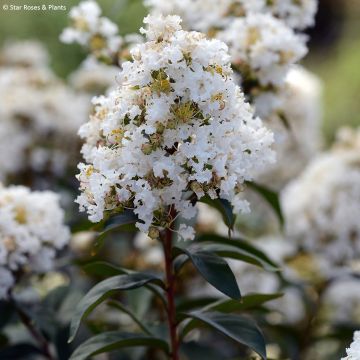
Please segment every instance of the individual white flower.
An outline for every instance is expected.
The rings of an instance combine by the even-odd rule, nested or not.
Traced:
[[[267,86],[271,85],[278,86],[282,85],[286,75],[292,65],[298,61],[306,54],[307,50],[304,37],[297,35],[281,21],[267,14],[250,13],[248,16],[234,20],[225,30],[217,34],[217,38],[221,39],[229,46],[232,64],[235,69],[237,69],[245,82],[258,82],[260,86]]]
[[[161,17],[148,16],[144,22],[148,25],[144,32],[149,41],[132,49],[133,61],[124,63],[119,78],[120,86],[106,97],[95,99],[96,113],[80,130],[80,135],[86,139],[83,152],[87,165],[80,163],[80,178],[82,193],[77,200],[82,210],[87,210],[91,221],[100,221],[104,215],[131,207],[139,218],[137,225],[141,231],[148,232],[150,226],[162,228],[169,226],[168,208],[171,207],[185,219],[193,218],[196,212],[190,198],[192,193],[196,198],[206,194],[213,198],[220,197],[231,201],[235,212],[248,210],[248,203],[244,200],[241,192],[244,181],[251,180],[256,172],[275,159],[270,147],[273,141],[272,134],[263,125],[260,119],[254,117],[251,107],[245,102],[242,92],[233,82],[226,45],[218,40],[208,40],[200,33],[182,31],[180,25],[180,20],[177,16]],[[189,228],[180,227],[186,237],[191,235]]]
[[[59,204],[59,199],[56,194],[48,191],[44,192],[31,192],[28,188],[20,186],[12,186],[7,188],[0,186],[0,294],[2,298],[6,296],[7,292],[14,286],[19,274],[48,271],[54,267],[54,261],[56,253],[67,245],[70,235],[69,229],[64,224],[64,213]]]
[[[346,351],[347,355],[346,357],[341,359],[342,360],[359,360],[360,358],[360,331],[356,331],[354,334],[353,342],[351,343],[350,348],[347,348]]]
[[[28,40],[24,41],[13,41],[5,43],[3,47],[0,52],[0,66],[13,66],[36,67],[44,67],[48,66],[49,62],[49,57],[48,53],[44,47],[41,43],[35,40]]]
[[[322,123],[322,86],[320,80],[313,74],[301,67],[298,66],[291,69],[286,77],[285,86],[276,93],[263,93],[254,98],[254,104],[257,114],[263,119],[265,123],[274,133],[275,139],[274,146],[277,156],[277,162],[268,168],[258,176],[258,182],[263,183],[276,190],[280,189],[290,180],[294,178],[301,173],[309,161],[318,153],[322,146],[323,141],[321,133]]]
[[[360,216],[360,155],[359,129],[345,132],[351,134],[341,138],[332,150],[315,158],[298,178],[289,183],[282,193],[282,203],[286,221],[286,230],[288,239],[295,242],[304,250],[315,254],[332,267],[343,266],[360,254],[360,224],[358,220]]]

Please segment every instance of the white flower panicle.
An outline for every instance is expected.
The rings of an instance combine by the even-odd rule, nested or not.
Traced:
[[[287,73],[292,65],[301,59],[307,52],[304,37],[296,34],[281,21],[269,15],[265,14],[251,13],[247,17],[236,19],[223,31],[217,34],[217,38],[223,40],[229,47],[233,66],[240,74],[246,88],[246,81],[250,81],[251,83],[258,82],[260,86],[265,86],[272,85],[279,86],[283,84]]]
[[[235,212],[248,210],[248,204],[242,197],[243,181],[251,180],[256,172],[275,158],[270,148],[273,141],[272,133],[265,128],[259,118],[255,118],[250,105],[246,103],[240,89],[233,82],[226,45],[218,40],[208,40],[200,33],[183,31],[180,25],[180,18],[176,16],[148,16],[144,21],[148,28],[140,30],[146,35],[148,41],[132,49],[133,61],[124,63],[119,78],[120,86],[106,97],[95,99],[96,112],[89,122],[81,127],[80,135],[87,140],[82,150],[87,164],[79,164],[82,193],[77,200],[82,210],[87,210],[91,221],[101,221],[106,213],[118,212],[125,208],[133,208],[139,219],[137,225],[140,230],[147,232],[154,227],[164,228],[169,226],[168,208],[172,207],[185,218],[192,218],[196,211],[190,198],[200,198],[206,194],[213,198],[221,197],[232,202]],[[182,237],[193,238],[193,230],[182,223],[180,229]]]
[[[89,102],[90,96],[76,92],[60,80],[41,60],[45,56],[30,56],[29,62],[25,65],[19,53],[19,57],[9,55],[9,46],[0,51],[1,59],[8,59],[0,69],[0,147],[6,155],[0,158],[0,179],[5,182],[9,176],[28,170],[47,171],[55,176],[62,175],[68,167],[75,166],[79,143],[76,133],[80,125],[87,120],[90,109]],[[21,43],[17,43],[14,49],[21,49]],[[24,49],[28,48],[29,44],[25,42]],[[72,103],[70,107],[63,105]],[[34,60],[38,59],[39,63]]]
[[[69,230],[64,224],[64,213],[59,204],[59,199],[56,194],[48,191],[44,192],[31,192],[28,188],[20,186],[12,186],[7,188],[0,186],[0,299],[7,297],[8,291],[14,286],[21,275],[29,273],[39,273],[51,270],[54,266],[54,262],[57,251],[65,247],[69,240],[70,234]]]
[[[72,43],[76,43],[88,49],[93,56],[105,63],[110,64],[118,65],[121,60],[129,58],[129,49],[135,44],[142,42],[142,37],[131,34],[124,37],[120,36],[118,26],[106,17],[101,16],[101,10],[98,4],[93,0],[87,0],[82,2],[77,6],[72,8],[69,14],[71,25],[63,31],[60,37],[61,41],[68,44]]]
[[[302,172],[309,161],[320,151],[323,141],[321,133],[322,121],[322,84],[318,77],[301,67],[297,66],[291,69],[286,77],[284,87],[276,93],[270,92],[264,92],[254,98],[254,105],[258,116],[262,118],[268,127],[273,131],[275,135],[274,149],[277,155],[277,162],[273,165],[267,168],[266,171],[258,176],[257,181],[263,183],[276,190],[280,190],[286,183],[297,176]]]
[[[272,1],[264,0],[186,0],[145,0],[145,4],[155,13],[168,14],[175,14],[180,16],[184,19],[185,25],[189,28],[201,31],[207,32],[212,29],[227,25],[233,18],[244,17],[251,13],[259,13],[270,14],[282,20],[289,26],[298,30],[302,30],[310,26],[314,25],[314,20],[318,4],[317,0],[276,0]]]
[[[346,349],[347,356],[346,357],[341,359],[342,360],[360,360],[360,331],[355,331],[353,341],[350,346],[350,348]]]
[[[289,239],[295,241],[305,250],[312,252],[331,264],[344,266],[349,261],[360,255],[360,209],[359,205],[360,201],[360,130],[354,131],[347,130],[342,132],[343,136],[340,143],[334,146],[332,150],[319,156],[312,161],[301,176],[290,183],[283,192],[282,197],[283,208],[287,223],[287,235]]]

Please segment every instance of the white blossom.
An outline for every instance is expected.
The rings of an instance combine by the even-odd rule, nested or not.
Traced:
[[[86,121],[90,110],[89,102],[90,96],[78,93],[73,90],[59,79],[55,75],[48,67],[37,63],[24,67],[16,63],[0,67],[0,147],[6,155],[0,158],[0,179],[5,182],[7,177],[24,171],[29,167],[33,170],[39,171],[46,170],[57,176],[63,174],[67,167],[76,164],[76,156],[79,142],[76,133],[80,125]],[[0,50],[0,55],[4,53]]]
[[[286,230],[289,241],[294,241],[303,249],[314,254],[330,265],[333,269],[337,266],[343,266],[360,254],[360,225],[359,221],[360,213],[360,169],[359,165],[360,143],[360,130],[348,130],[341,131],[341,137],[331,150],[315,158],[298,178],[289,183],[282,193],[282,203],[287,225]]]
[[[254,115],[250,105],[245,102],[242,92],[233,82],[226,45],[218,40],[208,40],[200,33],[182,31],[179,17],[145,17],[146,28],[141,31],[148,37],[148,42],[139,45],[132,50],[133,61],[124,63],[119,78],[120,86],[106,97],[95,99],[96,114],[80,130],[80,135],[87,140],[82,150],[87,164],[79,164],[82,193],[77,200],[82,210],[87,210],[91,221],[100,221],[106,214],[131,207],[139,218],[138,228],[146,233],[151,225],[162,228],[168,226],[168,207],[173,207],[184,219],[192,218],[196,212],[190,199],[192,193],[199,197],[206,193],[213,198],[220,197],[230,200],[236,212],[248,210],[248,204],[242,197],[240,185],[247,180],[251,180],[256,172],[275,159],[270,147],[273,141],[272,135]],[[191,236],[190,229],[181,227],[186,238]]]
[[[270,14],[282,20],[290,27],[301,30],[313,25],[318,3],[318,0],[302,0],[298,1],[290,0],[277,0],[273,1],[261,0],[165,0],[144,0],[145,4],[155,13],[160,14],[180,15],[184,20],[185,27],[205,32],[218,27],[225,26],[233,19],[237,17],[243,17],[252,12]]]
[[[296,34],[281,21],[267,14],[250,13],[247,17],[235,19],[225,30],[217,34],[217,38],[221,39],[229,46],[232,64],[237,69],[245,81],[248,77],[252,82],[258,81],[261,86],[273,85],[278,86],[282,85],[287,73],[292,65],[301,59],[307,52],[304,39],[302,36]]]
[[[65,28],[60,36],[61,41],[68,44],[73,43],[77,43],[90,51],[90,53],[100,61],[105,62],[107,65],[112,64],[118,66],[120,62],[129,57],[129,49],[135,44],[142,42],[142,37],[131,34],[124,37],[119,35],[119,30],[116,24],[111,21],[107,17],[101,16],[101,10],[98,4],[93,0],[86,0],[81,2],[78,6],[74,7],[70,10],[69,16],[71,23],[69,27]]]
[[[28,188],[20,186],[12,186],[7,188],[0,187],[0,298],[6,297],[8,292],[15,284],[20,273],[36,273],[49,271],[54,267],[54,263],[56,252],[66,246],[69,240],[70,234],[69,230],[64,224],[64,213],[59,204],[59,199],[56,194],[48,191],[44,192],[31,192]]]
[[[346,357],[341,359],[342,360],[359,360],[360,358],[360,331],[355,331],[353,341],[350,346],[350,348],[347,348],[346,351],[347,355]]]

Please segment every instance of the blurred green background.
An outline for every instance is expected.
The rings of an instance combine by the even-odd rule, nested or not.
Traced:
[[[321,0],[318,18],[317,27],[309,32],[312,37],[310,53],[304,62],[307,67],[320,76],[324,84],[324,108],[325,114],[324,129],[327,140],[332,140],[336,128],[346,124],[355,126],[360,124],[360,49],[360,0]],[[43,0],[39,1],[21,0],[1,0],[0,13],[0,44],[13,39],[23,39],[36,38],[45,43],[51,55],[52,66],[59,75],[64,77],[77,67],[85,55],[77,45],[67,45],[61,44],[58,38],[62,30],[67,24],[67,12],[71,7],[79,2],[78,0]],[[142,0],[98,0],[105,14],[119,25],[121,33],[136,32],[141,25],[142,19],[146,14],[146,10],[142,5]],[[19,5],[28,4],[35,5],[46,4],[63,5],[67,6],[67,11],[4,11],[1,7],[5,4],[15,4]]]

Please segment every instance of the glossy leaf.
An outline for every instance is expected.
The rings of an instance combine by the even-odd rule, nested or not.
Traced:
[[[241,239],[231,239],[217,235],[213,234],[206,234],[195,238],[197,243],[210,243],[222,245],[225,247],[214,247],[208,246],[209,250],[215,251],[225,257],[233,258],[247,262],[262,267],[267,270],[272,271],[279,271],[279,266],[268,257],[265,253],[260,250],[255,246],[248,241]],[[231,255],[231,251],[229,251],[229,247],[235,248],[238,251],[234,251],[233,255]],[[227,251],[228,257],[226,254]]]
[[[168,344],[164,340],[146,335],[133,333],[124,333],[116,331],[112,331],[110,332],[106,332],[95,336],[89,339],[79,346],[70,357],[70,360],[85,360],[97,354],[108,352],[127,347],[143,346],[162,349],[163,351],[168,352]]]
[[[222,216],[224,222],[227,226],[231,231],[234,227],[235,219],[235,215],[234,217],[232,206],[229,201],[228,201],[224,199],[212,199],[207,195],[202,198],[199,201],[208,205],[214,208],[220,212]]]
[[[278,194],[270,189],[262,185],[253,182],[249,182],[248,181],[247,186],[255,191],[262,196],[265,201],[271,206],[278,218],[281,225],[282,227],[284,224],[284,218]]]
[[[186,254],[194,266],[204,278],[208,282],[218,290],[233,299],[240,299],[241,297],[240,291],[237,284],[236,279],[231,269],[225,260],[213,253],[199,250],[193,250],[183,249],[176,247],[175,252]]]
[[[104,261],[95,261],[93,262],[87,263],[83,265],[82,264],[82,268],[86,274],[94,276],[105,277],[127,274],[130,272],[127,270],[112,264]]]
[[[157,284],[161,286],[163,285],[161,281],[158,277],[152,275],[139,273],[132,274],[114,276],[99,283],[90,290],[79,303],[75,310],[74,316],[73,316],[70,328],[70,334],[69,341],[71,342],[74,338],[80,325],[81,320],[85,318],[93,309],[116,291],[123,290],[129,290],[138,288],[151,283]]]
[[[266,354],[265,341],[262,333],[255,323],[248,318],[240,315],[218,313],[216,312],[193,312],[185,314],[192,319],[183,330],[183,336],[193,329],[198,327],[200,325],[207,325],[240,344],[244,345],[250,348],[260,355],[262,359],[266,360]]]

